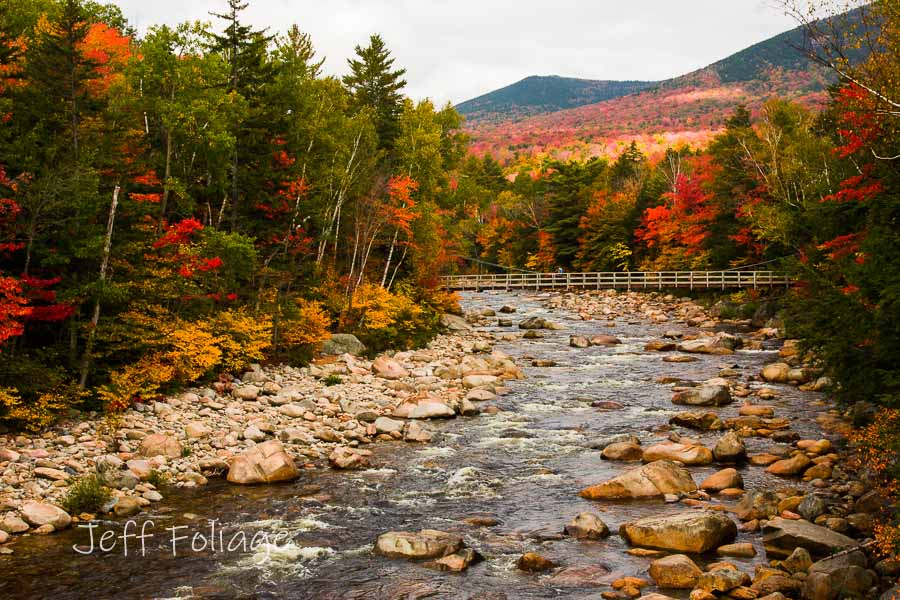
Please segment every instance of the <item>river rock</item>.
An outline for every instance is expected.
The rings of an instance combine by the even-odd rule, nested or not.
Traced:
[[[20,453],[8,448],[0,448],[0,462],[14,462],[18,461],[20,457]]]
[[[648,572],[658,587],[665,589],[692,589],[703,572],[689,557],[683,554],[676,554],[652,561]]]
[[[556,568],[558,565],[554,562],[534,552],[529,552],[522,555],[517,561],[516,565],[518,569],[529,572],[541,572],[550,570]]]
[[[404,434],[404,440],[407,442],[411,442],[426,443],[431,441],[433,436],[423,425],[415,421],[407,423]]]
[[[578,348],[582,349],[591,346],[590,341],[587,337],[581,336],[571,336],[570,338],[569,345],[574,348]]]
[[[403,421],[393,419],[386,417],[379,417],[374,422],[377,433],[386,433],[384,434],[401,433],[405,424]]]
[[[141,443],[138,452],[141,456],[148,458],[159,456],[163,456],[167,458],[181,458],[183,450],[181,443],[172,436],[164,434],[151,434],[144,438]]]
[[[459,552],[463,546],[462,538],[456,535],[436,530],[422,530],[418,532],[388,532],[381,535],[377,538],[374,549],[375,553],[390,558],[400,558],[414,560],[434,559],[444,557]]]
[[[29,530],[29,525],[20,518],[14,515],[8,515],[1,520],[0,521],[0,530],[1,530],[9,534],[15,534],[22,533]]]
[[[701,575],[696,584],[696,588],[701,590],[723,594],[727,593],[743,585],[750,583],[750,577],[734,568],[724,567],[709,570]]]
[[[733,463],[743,461],[746,457],[746,447],[742,438],[734,432],[729,432],[718,440],[713,450],[713,454],[717,462],[724,462]]]
[[[774,363],[765,366],[760,373],[761,378],[765,381],[772,383],[786,383],[788,380],[791,368],[787,363]]]
[[[664,442],[650,446],[645,449],[643,455],[644,462],[650,462],[662,460],[676,461],[688,466],[693,466],[706,465],[713,462],[713,454],[708,448],[698,445],[683,444],[675,442]]]
[[[366,457],[354,451],[353,449],[346,446],[336,446],[328,456],[329,463],[335,468],[344,470],[361,469],[368,467],[368,461]]]
[[[804,472],[812,465],[812,461],[804,454],[798,453],[791,458],[777,461],[768,466],[766,471],[772,474],[787,476],[798,475]]]
[[[667,494],[676,494],[689,493],[695,491],[697,487],[689,472],[685,469],[668,460],[660,460],[645,465],[639,468],[630,470],[605,482],[584,489],[579,493],[583,497],[589,499],[627,499],[656,498],[663,497]]]
[[[610,445],[603,449],[601,456],[603,459],[620,461],[640,461],[643,455],[643,451],[640,445],[628,442],[618,442]]]
[[[595,335],[590,338],[590,346],[607,346],[618,345],[622,343],[620,339],[614,336],[608,335]]]
[[[497,384],[501,381],[498,377],[491,375],[474,375],[469,375],[463,378],[463,385],[467,388],[480,388],[488,386],[492,386]]]
[[[644,345],[644,350],[648,352],[670,352],[677,349],[677,344],[673,342],[661,340],[652,340]]]
[[[580,539],[590,539],[595,540],[607,537],[610,533],[608,526],[601,520],[599,516],[593,513],[585,512],[579,514],[575,517],[565,526],[564,531],[567,535]]]
[[[256,401],[260,394],[260,388],[254,385],[247,385],[235,388],[232,392],[232,394],[236,399],[244,401]]]
[[[803,598],[810,600],[848,600],[852,598],[861,600],[874,597],[872,593],[878,584],[878,575],[862,566],[851,564],[829,568],[825,570],[812,567],[803,587]]]
[[[810,553],[804,547],[799,547],[794,549],[792,553],[787,558],[781,562],[781,566],[791,574],[807,572],[813,563]]]
[[[767,554],[776,557],[786,558],[796,547],[802,547],[808,550],[812,556],[826,556],[845,549],[853,548],[858,545],[856,541],[832,530],[803,520],[792,520],[776,517],[768,522],[763,529],[763,541]]]
[[[300,474],[292,458],[287,453],[280,441],[271,440],[256,445],[245,452],[231,460],[227,476],[227,480],[232,483],[241,484],[273,483],[284,481],[290,481],[298,478]]]
[[[717,556],[743,558],[751,558],[755,557],[757,553],[755,547],[750,543],[735,543],[721,546],[716,550]]]
[[[690,411],[679,413],[671,418],[668,423],[701,431],[717,431],[723,429],[724,425],[717,414],[713,412]]]
[[[323,343],[321,350],[321,354],[325,355],[336,356],[347,354],[355,356],[362,356],[366,351],[366,347],[355,335],[338,333],[332,334],[330,338]]]
[[[459,316],[446,313],[441,316],[441,325],[450,331],[463,332],[473,330],[470,324],[463,318]]]
[[[31,501],[25,503],[20,509],[23,519],[29,524],[34,527],[39,527],[50,524],[55,530],[63,530],[71,524],[71,518],[69,514],[60,508],[54,505],[35,501]]]
[[[456,416],[456,412],[449,406],[439,401],[426,401],[415,406],[409,415],[410,419],[452,418]]]
[[[397,361],[386,356],[382,355],[375,359],[372,364],[373,372],[379,377],[390,380],[395,380],[404,378],[409,376],[409,372]]]
[[[731,403],[732,399],[728,387],[724,385],[705,385],[689,389],[677,393],[672,397],[672,402],[677,405],[700,406],[722,406]]]
[[[713,474],[706,478],[700,485],[700,489],[711,492],[719,492],[726,489],[733,488],[743,488],[743,480],[739,472],[733,468],[728,468]]]
[[[461,572],[467,569],[468,567],[481,559],[480,555],[472,549],[466,548],[460,551],[426,563],[422,566],[442,571]]]
[[[817,517],[825,513],[827,509],[827,502],[821,497],[815,494],[807,494],[797,508],[797,512],[805,519],[811,522],[815,521]]]
[[[700,554],[734,540],[737,535],[737,527],[732,520],[720,512],[706,511],[687,511],[669,515],[643,518],[633,522],[623,524],[620,528],[620,534],[630,545],[685,553]]]
[[[779,496],[775,492],[769,491],[757,491],[746,494],[735,508],[734,513],[740,520],[745,521],[767,519],[779,513],[778,507],[780,500]]]
[[[496,398],[496,394],[487,389],[481,388],[476,388],[468,391],[465,397],[467,400],[480,402],[493,400]]]
[[[536,316],[534,317],[530,317],[525,319],[518,324],[519,329],[527,330],[550,329],[554,329],[557,327],[553,323],[541,317]]]

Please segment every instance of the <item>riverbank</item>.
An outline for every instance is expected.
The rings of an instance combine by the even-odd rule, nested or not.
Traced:
[[[313,385],[303,399],[315,399],[323,423],[357,422],[346,430],[328,426],[343,437],[339,442],[316,438],[317,425],[301,416],[279,421],[270,441],[281,438],[287,422],[310,430],[312,439],[281,442],[301,470],[299,482],[276,486],[235,486],[212,480],[207,488],[182,480],[184,489],[146,507],[148,517],[195,524],[216,516],[233,530],[249,522],[288,533],[292,546],[263,566],[207,555],[173,561],[147,559],[139,566],[112,558],[91,564],[98,574],[91,580],[79,567],[84,559],[62,545],[87,543],[73,528],[37,544],[35,536],[17,536],[8,564],[23,578],[36,557],[78,571],[80,589],[113,595],[108,583],[118,577],[138,578],[145,597],[173,597],[178,586],[220,586],[223,578],[248,595],[264,590],[280,597],[341,598],[351,597],[538,598],[592,598],[634,598],[658,588],[671,597],[684,598],[699,585],[736,586],[692,597],[800,597],[811,580],[823,590],[849,589],[840,577],[870,585],[861,597],[889,581],[892,566],[866,551],[845,553],[847,561],[822,565],[823,550],[864,542],[878,501],[849,471],[839,431],[847,424],[815,389],[825,384],[814,369],[804,366],[794,344],[777,340],[775,329],[716,319],[694,301],[653,294],[602,294],[468,295],[468,322],[479,330],[440,337],[423,353],[400,353],[377,365],[346,357],[323,362],[299,378]],[[254,418],[282,419],[281,407],[301,403],[300,397],[280,405],[271,400],[290,392],[292,374],[282,373],[281,389],[266,391],[263,380],[211,391],[231,398],[222,410],[207,406],[219,419],[209,437],[191,443],[192,455],[164,461],[172,472],[184,464],[196,472],[202,458],[240,455],[254,444],[241,438]],[[391,541],[424,529],[442,531],[440,557],[411,556],[433,564],[373,556],[372,545],[383,538],[380,553],[392,556]],[[185,402],[168,410],[135,411],[133,418],[179,435],[197,416]],[[660,527],[677,544],[685,513],[699,517],[690,537],[703,545],[664,548],[641,533]],[[350,449],[336,457],[363,468],[349,473],[324,467],[337,446]],[[439,416],[441,403],[463,419],[409,419],[418,406]],[[411,427],[424,425],[433,439],[429,445],[403,442]],[[49,583],[29,580],[29,589],[73,598]],[[681,592],[670,588],[675,567],[689,573]],[[236,392],[252,384],[260,389],[256,400],[237,400]],[[116,439],[135,452],[144,440],[131,440],[124,429]],[[494,360],[501,381],[476,361]],[[464,580],[433,569],[464,569]],[[324,385],[336,369],[344,384]],[[226,413],[230,404],[243,411],[238,421]],[[372,401],[347,413],[349,400]],[[372,444],[351,437],[364,429]],[[465,397],[482,415],[463,409]],[[234,434],[237,444],[215,448]],[[18,464],[37,464],[23,452]],[[718,573],[724,560],[735,573]],[[117,597],[136,597],[127,590],[115,590]]]
[[[22,533],[48,534],[81,521],[92,521],[97,513],[68,514],[59,507],[80,478],[96,476],[113,493],[100,512],[128,518],[150,505],[164,500],[160,487],[174,490],[206,485],[209,478],[227,476],[235,484],[275,483],[299,478],[301,469],[329,468],[354,469],[367,467],[368,445],[382,441],[430,442],[429,419],[478,414],[476,403],[502,392],[503,380],[521,377],[521,372],[503,353],[491,351],[491,335],[474,331],[461,317],[445,316],[449,331],[419,351],[384,354],[371,361],[348,354],[320,358],[308,367],[256,367],[238,379],[224,379],[209,387],[188,389],[181,394],[129,408],[113,425],[103,418],[58,424],[42,435],[0,435],[0,544]],[[469,390],[488,385],[498,388],[491,393]],[[265,458],[253,449],[268,448]],[[12,545],[0,547],[0,551],[14,551]],[[238,459],[243,469],[232,468]]]

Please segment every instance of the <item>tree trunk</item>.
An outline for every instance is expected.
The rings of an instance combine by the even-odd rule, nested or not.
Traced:
[[[84,389],[86,385],[90,366],[90,357],[93,347],[100,315],[101,304],[99,296],[95,301],[90,330],[81,363],[81,370],[79,380],[79,389]],[[113,197],[109,214],[107,230],[101,263],[99,280],[101,284],[101,289],[105,283],[111,248],[111,243],[120,187],[117,185],[114,190]]]

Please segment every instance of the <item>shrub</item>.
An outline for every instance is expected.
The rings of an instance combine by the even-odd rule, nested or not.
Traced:
[[[272,320],[268,315],[253,314],[246,309],[224,311],[216,315],[212,320],[211,329],[218,336],[214,344],[220,349],[221,355],[219,365],[224,371],[236,373],[246,368],[249,364],[264,361],[267,351],[271,348]]]
[[[339,375],[335,374],[329,374],[324,380],[324,385],[329,386],[338,385],[342,383],[342,379]]]
[[[0,421],[35,432],[40,431],[52,424],[67,410],[80,404],[88,394],[73,385],[60,385],[41,393],[36,394],[32,399],[23,398],[16,388],[0,388]]]
[[[168,483],[169,475],[156,469],[152,469],[148,475],[146,481],[155,487],[159,488]]]
[[[84,512],[93,513],[99,512],[101,508],[111,497],[110,491],[104,486],[100,477],[96,474],[88,474],[72,482],[68,492],[61,504],[64,509],[71,514],[76,514]]]

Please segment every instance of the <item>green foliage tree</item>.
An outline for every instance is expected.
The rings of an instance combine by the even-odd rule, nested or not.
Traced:
[[[367,109],[372,111],[380,149],[391,150],[394,146],[394,141],[399,132],[400,115],[403,111],[403,98],[401,93],[407,82],[403,78],[407,69],[394,69],[394,59],[381,36],[376,34],[370,37],[368,46],[355,48],[356,58],[347,59],[351,72],[343,77],[343,81],[351,93],[355,107],[359,110]]]

